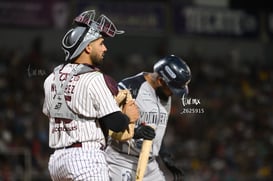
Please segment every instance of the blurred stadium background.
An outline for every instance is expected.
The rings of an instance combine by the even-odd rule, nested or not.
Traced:
[[[71,19],[84,9],[95,9],[99,14],[103,13],[110,17],[119,29],[125,30],[126,34],[107,40],[108,52],[102,69],[117,80],[142,71],[151,71],[153,63],[160,58],[168,54],[175,54],[182,57],[191,67],[193,76],[190,85],[190,98],[200,101],[200,104],[192,104],[184,106],[182,100],[175,100],[169,125],[166,135],[165,143],[173,154],[177,164],[184,169],[187,181],[266,181],[273,180],[272,170],[273,166],[273,119],[272,115],[273,83],[272,59],[273,55],[273,2],[264,0],[256,1],[232,0],[169,0],[165,1],[147,0],[124,1],[120,0],[92,1],[62,0],[0,0],[0,83],[1,98],[0,121],[0,180],[50,180],[47,169],[48,155],[54,151],[48,148],[48,120],[42,113],[43,95],[43,82],[54,66],[63,62],[64,58],[60,43],[63,35],[71,23]],[[182,113],[186,110],[194,111],[194,113]]]

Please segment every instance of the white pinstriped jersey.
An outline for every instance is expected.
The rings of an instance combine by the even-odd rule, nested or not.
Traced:
[[[144,78],[144,73],[140,73],[132,77],[125,79],[119,83],[119,88],[123,89],[127,89],[131,90],[132,95],[135,100],[140,112],[140,117],[136,125],[137,126],[142,123],[149,125],[155,128],[156,136],[153,140],[152,148],[151,151],[150,156],[158,156],[158,155],[166,129],[171,107],[171,96],[166,102],[159,99],[159,98],[156,94],[155,90]],[[129,145],[130,143],[130,154],[138,156],[140,152],[142,144],[143,139],[133,139],[131,144],[130,141],[124,142],[120,142],[112,140],[110,144],[114,149],[127,154]]]
[[[114,98],[105,81],[103,74],[99,70],[73,76],[64,90],[65,99],[68,106],[74,113],[78,115],[78,119],[66,119],[50,117],[50,109],[52,105],[54,95],[56,94],[56,83],[55,79],[59,79],[63,84],[74,67],[78,66],[78,64],[66,64],[60,72],[59,77],[56,77],[54,73],[50,74],[46,79],[44,83],[45,97],[43,108],[43,113],[48,116],[50,120],[49,129],[49,146],[52,148],[58,148],[68,146],[75,142],[82,142],[84,146],[95,148],[100,148],[105,146],[105,139],[102,131],[97,121],[97,119],[109,114],[120,110]]]

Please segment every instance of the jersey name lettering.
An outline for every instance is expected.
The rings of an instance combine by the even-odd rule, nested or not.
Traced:
[[[68,132],[72,131],[77,130],[77,126],[66,126],[66,125],[71,123],[72,121],[71,119],[57,118],[55,118],[55,122],[56,124],[60,124],[62,123],[64,124],[63,128],[62,126],[56,126],[52,129],[52,133],[57,132],[62,132],[60,131]]]
[[[167,115],[166,113],[162,113],[158,114],[158,112],[141,112],[140,115],[140,124],[142,120],[146,120],[145,123],[149,124],[164,125],[166,124],[167,119]]]
[[[71,73],[60,73],[59,81],[60,80],[61,81],[65,81],[68,77],[70,74]],[[73,75],[71,79],[70,81],[69,79],[69,82],[76,81],[78,81],[80,77],[79,75],[74,75],[76,76]]]
[[[55,127],[52,129],[52,133],[64,131],[64,132],[68,132],[72,131],[77,130],[77,126],[74,126],[70,127]]]

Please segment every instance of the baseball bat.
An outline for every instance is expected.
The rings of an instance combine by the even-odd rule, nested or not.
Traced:
[[[138,162],[137,166],[136,175],[136,181],[142,181],[143,178],[145,173],[148,161],[149,155],[151,148],[152,144],[152,140],[144,140],[142,144],[141,152],[140,153]]]

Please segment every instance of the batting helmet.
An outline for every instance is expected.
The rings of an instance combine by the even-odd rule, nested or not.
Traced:
[[[164,81],[170,89],[174,95],[181,97],[184,94],[188,94],[188,83],[190,82],[191,78],[191,71],[188,65],[180,58],[174,55],[170,55],[163,58],[154,64],[154,72],[157,72],[159,75]]]
[[[62,40],[62,47],[65,53],[65,61],[71,60],[81,54],[81,53],[89,43],[103,36],[106,37],[113,37],[117,34],[122,34],[125,32],[121,30],[117,30],[117,29],[114,24],[109,18],[102,14],[96,21],[95,18],[95,10],[90,10],[82,13],[74,19],[74,22],[76,26],[70,29],[64,36]]]

